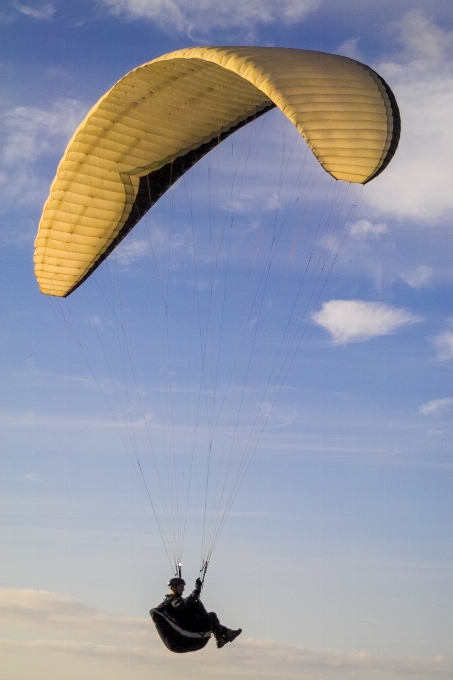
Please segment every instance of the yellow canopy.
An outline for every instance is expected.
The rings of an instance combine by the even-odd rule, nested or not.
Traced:
[[[41,291],[54,296],[67,296],[90,275],[166,190],[192,165],[232,132],[276,106],[290,119],[303,136],[324,169],[337,179],[363,184],[381,172],[391,160],[398,144],[400,129],[398,106],[390,89],[380,76],[367,66],[342,56],[296,49],[252,47],[199,47],[186,49],[164,55],[131,71],[100,99],[77,129],[60,163],[43,211],[35,244],[35,271]]]

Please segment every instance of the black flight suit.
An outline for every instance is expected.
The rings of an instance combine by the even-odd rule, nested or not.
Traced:
[[[164,601],[156,608],[166,614],[171,618],[182,628],[189,631],[212,632],[216,638],[225,634],[229,630],[221,625],[217,616],[214,612],[208,613],[206,609],[199,599],[201,590],[196,588],[188,597],[184,598],[180,595],[173,593],[166,595]]]

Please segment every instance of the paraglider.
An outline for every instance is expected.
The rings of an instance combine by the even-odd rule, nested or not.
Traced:
[[[185,587],[185,581],[179,577],[173,577],[168,584],[171,592],[158,607],[151,609],[150,614],[152,619],[163,642],[169,650],[178,653],[197,651],[205,646],[213,634],[219,649],[232,642],[241,634],[242,629],[232,630],[222,625],[214,612],[208,612],[200,600],[202,585],[202,580],[198,578],[192,593],[186,598],[182,597]]]
[[[121,79],[91,110],[76,131],[61,161],[44,208],[35,245],[35,271],[41,291],[48,295],[67,296],[83,283],[175,181],[215,146],[238,129],[277,106],[298,129],[324,169],[336,179],[362,184],[368,182],[384,170],[395,153],[400,133],[399,111],[393,94],[383,79],[369,67],[346,57],[297,49],[250,47],[197,47],[170,53],[137,68]]]
[[[342,56],[297,49],[250,47],[197,47],[166,54],[129,72],[94,105],[74,134],[59,165],[44,207],[35,244],[35,271],[40,289],[46,296],[67,297],[85,283],[143,217],[186,172],[230,135],[273,109],[280,109],[303,137],[323,170],[341,185],[366,184],[385,170],[397,149],[400,133],[400,117],[395,97],[386,82],[370,67]],[[171,451],[169,467],[161,475],[158,462],[166,456],[141,402],[136,369],[132,370],[150,455],[156,497],[150,489],[134,436],[128,439],[137,470],[151,504],[169,558],[177,568],[183,548],[189,502],[199,451],[204,452],[202,565],[207,565],[301,341],[301,326],[309,308],[319,297],[342,243],[341,222],[346,232],[351,213],[341,214],[346,199],[333,189],[330,208],[324,209],[311,239],[307,239],[307,265],[298,270],[292,265],[301,240],[301,225],[295,221],[293,241],[286,221],[271,230],[250,230],[237,245],[231,219],[228,232],[223,220],[217,241],[210,235],[208,258],[193,235],[187,251],[193,258],[191,284],[174,292],[177,313],[173,322],[170,315],[172,292],[169,275],[174,249],[170,224],[160,240],[168,244],[165,286],[155,247],[150,238],[159,292],[150,304],[152,329],[157,328],[158,309],[161,304],[163,357],[155,362],[169,378],[164,392],[168,406],[161,420],[173,433],[162,439]],[[199,602],[199,587],[184,601],[176,583],[170,584],[176,588],[163,604],[150,611],[163,642],[174,652],[201,650],[213,633],[219,647],[235,638],[241,631],[226,629]],[[189,377],[179,382],[179,391],[194,389],[186,399],[187,423],[184,436],[175,442],[179,426],[173,375],[182,374],[180,356]],[[315,273],[315,283],[302,303],[303,288],[311,266]],[[283,268],[275,250],[281,241],[288,248],[287,265]],[[272,308],[262,346],[258,341],[268,310]],[[271,331],[280,324],[283,330],[280,340],[274,343]],[[257,233],[254,250],[246,252],[252,231]],[[187,334],[186,319],[196,318],[195,329]],[[251,384],[260,386],[258,396],[246,391]],[[242,292],[227,296],[234,281]],[[234,342],[224,334],[229,330],[237,332]],[[206,285],[198,273],[206,266]],[[337,216],[332,208],[336,200],[340,206]],[[171,488],[169,494],[163,489],[167,480]],[[237,254],[234,271],[230,259]],[[210,480],[216,480],[211,496]],[[267,138],[258,140],[265,147]]]

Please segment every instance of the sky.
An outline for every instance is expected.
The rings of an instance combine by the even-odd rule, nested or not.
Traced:
[[[4,680],[56,680],[78,678],[215,678],[303,680],[452,680],[452,632],[453,313],[452,306],[452,15],[447,3],[438,1],[300,0],[110,0],[35,2],[4,0],[0,8],[0,176],[1,450],[0,659]],[[50,300],[40,293],[33,273],[33,245],[44,201],[66,144],[89,109],[118,79],[137,66],[175,49],[206,44],[292,47],[340,54],[365,62],[385,78],[397,98],[402,118],[401,144],[387,170],[365,187],[348,187],[320,174],[297,131],[275,110],[237,133],[199,163],[155,206],[89,282],[65,301]],[[162,474],[171,475],[170,451],[187,484],[187,442],[198,428],[183,564],[189,587],[198,574],[209,422],[201,417],[194,377],[201,361],[191,349],[200,327],[193,323],[195,298],[206,318],[211,263],[207,233],[218,239],[225,223],[234,237],[228,255],[230,301],[211,314],[212,346],[205,397],[212,409],[219,408],[220,385],[232,374],[227,405],[218,418],[211,474],[221,476],[220,441],[239,448],[253,430],[253,455],[211,560],[202,600],[228,627],[243,627],[242,636],[219,652],[212,641],[202,652],[179,657],[163,648],[147,612],[163,598],[172,569],[136,465],[139,460],[159,516],[166,517],[146,443],[149,432]],[[269,288],[258,311],[246,307],[247,252],[264,261],[270,230],[284,224],[286,235],[273,261]],[[329,247],[313,250],[318,268],[306,274],[302,298],[296,295],[317,224],[343,228],[345,237],[325,241]],[[290,318],[294,355],[281,380],[273,378],[264,390],[276,347],[287,349],[286,319],[294,299],[298,305]],[[250,371],[233,363],[237,337],[251,338],[257,327],[263,340]],[[161,297],[162,280],[173,308],[167,337]],[[178,479],[173,504],[178,509],[184,490]],[[249,429],[256,416],[267,427]],[[220,283],[215,300],[224,299]]]

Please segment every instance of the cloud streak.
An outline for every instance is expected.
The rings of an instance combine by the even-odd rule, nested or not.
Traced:
[[[320,672],[325,680],[359,680],[360,674],[370,673],[378,680],[391,680],[398,678],[409,678],[449,680],[449,671],[445,659],[441,656],[431,659],[388,657],[374,655],[361,651],[349,653],[306,649],[281,645],[269,640],[253,640],[249,639],[235,643],[236,647],[222,664],[213,658],[215,653],[211,650],[188,660],[184,677],[191,680],[197,678],[197,672],[208,678],[210,674],[219,677],[247,680],[253,676],[273,680],[278,676],[282,680],[314,680]],[[139,664],[153,662],[153,667],[159,661],[163,662],[162,678],[176,677],[168,667],[165,652],[152,649],[147,646],[121,646],[83,642],[39,640],[23,642],[2,639],[0,643],[0,650],[5,654],[13,652],[24,654],[35,652],[85,657],[100,661],[111,659],[126,662],[132,678],[138,677]]]
[[[34,6],[21,3],[16,0],[12,4],[14,8],[22,14],[26,16],[35,20],[42,21],[46,21],[50,20],[54,16],[56,9],[52,3],[43,3],[37,6]]]
[[[154,414],[146,413],[144,417],[127,420],[128,413],[122,412],[121,417],[102,418],[93,416],[82,416],[77,414],[43,413],[32,411],[12,411],[0,410],[0,426],[3,428],[21,429],[25,428],[62,429],[70,428],[80,430],[89,428],[102,429],[114,429],[118,428],[125,429],[135,429],[142,428],[154,422]],[[162,429],[166,425],[161,425]]]
[[[323,303],[321,310],[312,314],[312,319],[319,325],[327,330],[331,335],[335,344],[344,344],[365,341],[380,336],[395,333],[403,327],[412,324],[423,321],[421,317],[413,314],[407,310],[393,307],[383,303],[367,302],[359,300],[333,300]]]
[[[453,398],[448,397],[446,398],[441,398],[432,400],[425,403],[420,407],[420,414],[425,415],[430,415],[436,413],[443,412],[449,409],[453,404]]]

